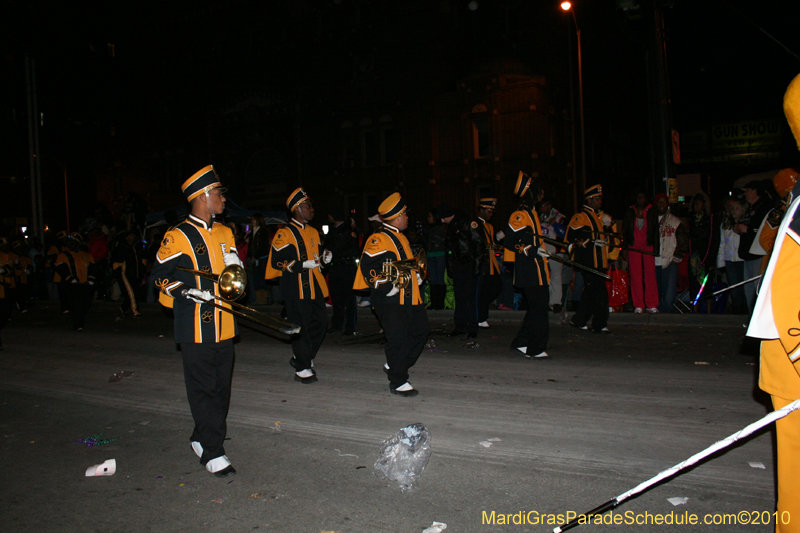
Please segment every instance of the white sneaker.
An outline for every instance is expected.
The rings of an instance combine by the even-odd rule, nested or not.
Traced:
[[[396,388],[395,390],[399,392],[404,392],[409,391],[414,389],[415,388],[409,384],[411,383],[407,382],[402,385],[401,386]]]
[[[641,314],[643,313],[643,309],[641,308],[635,308],[634,311],[635,314]]]
[[[477,323],[478,327],[483,328],[488,328],[490,327],[487,321],[482,321],[484,322]]]
[[[360,307],[368,307],[371,305],[369,301],[362,301],[357,304],[359,308]]]
[[[314,372],[310,369],[305,369],[299,372],[296,372],[296,375],[301,378],[308,378],[314,375]]]
[[[195,441],[191,441],[191,446],[193,450],[199,458],[201,458],[203,453],[203,448],[202,446],[199,442]]]
[[[646,312],[652,314],[659,313],[659,310],[656,308],[648,308],[647,307]]]
[[[531,355],[526,354],[526,357],[531,358],[545,358],[550,356],[544,351],[536,355],[531,356]]]
[[[514,348],[523,354],[525,354],[527,357],[527,347],[516,347]]]

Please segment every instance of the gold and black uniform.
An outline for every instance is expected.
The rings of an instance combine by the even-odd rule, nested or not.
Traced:
[[[176,269],[179,267],[218,275],[224,269],[223,254],[227,252],[236,252],[235,239],[229,227],[212,220],[210,225],[190,214],[186,220],[168,231],[162,240],[150,277],[160,290],[159,301],[174,312],[175,343],[194,343],[219,342],[231,339],[238,334],[234,315],[205,304],[199,304],[181,295],[183,290],[193,288],[219,296],[218,284],[201,276]],[[226,307],[231,307],[223,302],[215,302]]]
[[[522,289],[527,301],[527,309],[521,328],[511,344],[512,349],[520,350],[528,357],[547,357],[546,350],[549,340],[549,269],[547,259],[538,253],[545,248],[538,236],[542,234],[539,217],[535,210],[527,205],[534,200],[522,189],[523,204],[510,216],[504,240],[506,258],[513,263],[514,286]],[[514,192],[520,191],[519,184]]]
[[[233,340],[237,333],[236,319],[233,315],[200,301],[207,300],[227,308],[227,303],[204,296],[196,301],[189,298],[193,291],[207,291],[211,295],[220,295],[218,284],[202,276],[178,269],[182,268],[218,275],[225,269],[225,254],[237,254],[235,239],[229,227],[214,221],[214,215],[209,215],[209,222],[192,213],[186,220],[169,230],[162,239],[151,274],[152,281],[160,291],[159,300],[162,304],[173,309],[175,340],[181,351],[187,397],[194,422],[193,432],[190,437],[191,447],[207,470],[220,477],[236,473],[225,454],[224,443],[227,432],[226,420],[230,403],[234,350]],[[213,168],[210,164],[196,173],[182,185],[182,190],[188,201],[204,202],[200,204],[192,203],[193,213],[196,206],[220,206],[224,205],[224,191]]]
[[[94,259],[88,252],[79,249],[82,240],[79,234],[73,233],[69,238],[69,249],[59,254],[55,263],[55,268],[62,280],[62,286],[67,295],[69,313],[71,314],[73,330],[80,331],[85,327],[85,318],[91,304],[94,281]]]
[[[575,214],[569,222],[564,239],[568,243],[573,243],[574,261],[584,266],[604,272],[608,269],[609,260],[609,240],[606,234],[614,231],[610,224],[605,226],[602,219],[603,215],[587,205],[584,205],[581,212]],[[604,278],[586,270],[579,270],[585,282],[578,309],[571,319],[572,326],[587,330],[587,322],[592,319],[591,329],[596,332],[608,331],[609,305],[606,283]],[[598,184],[586,190],[584,194],[585,200],[602,195],[602,189]]]
[[[392,392],[407,384],[409,377],[409,369],[415,365],[424,347],[429,331],[426,309],[420,294],[417,270],[411,270],[408,284],[391,295],[395,286],[383,274],[383,263],[401,261],[414,258],[409,242],[399,229],[384,222],[384,226],[368,237],[361,258],[354,286],[356,290],[369,289],[371,303],[383,328],[386,339],[385,351],[388,377]],[[383,220],[389,220],[403,213],[406,208],[398,193],[394,193],[378,207]]]
[[[487,252],[482,265],[478,283],[477,306],[477,321],[479,325],[488,321],[490,303],[495,301],[502,291],[502,279],[496,254],[502,251],[502,246],[495,242],[495,231],[493,225],[478,215],[477,220],[484,239]],[[493,198],[480,198],[479,203],[479,208],[489,208],[494,210],[497,200]]]
[[[269,279],[280,277],[280,289],[286,307],[287,319],[301,327],[300,333],[292,338],[292,345],[294,357],[292,365],[298,372],[310,369],[324,338],[327,328],[327,314],[324,300],[328,295],[328,288],[319,268],[303,268],[303,262],[320,258],[320,237],[318,231],[311,226],[292,219],[289,224],[280,228],[275,234],[270,251],[265,277]]]

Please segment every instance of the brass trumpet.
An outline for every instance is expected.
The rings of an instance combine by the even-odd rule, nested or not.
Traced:
[[[300,332],[300,326],[233,301],[238,298],[244,293],[247,282],[247,275],[245,269],[235,263],[224,268],[220,274],[209,273],[177,266],[177,270],[188,272],[212,281],[218,285],[221,296],[212,295],[212,298],[223,301],[236,308],[252,312],[255,316],[223,306],[211,301],[205,301],[208,305],[242,318],[248,319],[287,335],[293,335]],[[182,295],[186,297],[189,290],[183,290]]]
[[[382,275],[392,283],[396,287],[401,290],[406,288],[411,282],[413,278],[413,271],[416,270],[419,275],[424,278],[427,274],[427,258],[425,250],[421,249],[417,257],[400,261],[386,262],[382,264]]]

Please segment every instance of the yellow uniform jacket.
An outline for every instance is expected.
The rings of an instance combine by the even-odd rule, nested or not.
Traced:
[[[549,269],[547,259],[539,254],[539,250],[544,251],[544,245],[540,238],[541,228],[539,218],[534,209],[532,210],[525,206],[521,207],[510,216],[504,241],[505,251],[505,257],[514,262],[514,285],[518,287],[544,286],[549,285]]]
[[[800,183],[793,190],[793,201],[783,218],[776,236],[772,257],[762,280],[761,288],[746,335],[762,339],[759,387],[770,394],[790,401],[800,398],[800,300],[798,296],[800,264]]]
[[[565,243],[577,243],[573,248],[574,261],[582,265],[603,271],[607,270],[609,265],[609,259],[615,260],[620,250],[609,251],[611,245],[616,244],[616,240],[600,233],[614,232],[614,226],[604,226],[600,214],[584,204],[582,211],[573,215],[568,225],[564,239]],[[594,241],[604,241],[609,245],[598,245]],[[586,242],[585,246],[580,243]]]
[[[492,224],[483,220],[482,218],[478,217],[482,225],[487,247],[488,268],[487,275],[500,275],[500,269],[495,254],[497,253],[493,248],[495,245],[494,238],[495,232]]]
[[[303,263],[307,260],[320,259],[320,239],[318,231],[310,225],[301,223],[293,219],[290,223],[280,228],[276,233],[271,246],[265,275],[265,279],[272,279],[280,277],[280,287],[283,295],[301,299],[314,299],[320,296],[324,298],[328,296],[328,290],[326,282],[319,268],[307,269],[303,268]]]
[[[229,227],[211,220],[210,225],[191,214],[186,220],[168,231],[163,238],[150,276],[160,291],[159,300],[162,304],[173,309],[174,315],[175,343],[199,343],[218,342],[232,338],[238,334],[234,315],[207,304],[196,303],[182,295],[182,290],[194,288],[219,296],[219,285],[212,280],[196,274],[176,269],[179,267],[202,272],[219,275],[225,267],[223,256],[227,253],[237,253],[234,237]],[[230,309],[230,304],[217,300],[214,303]]]
[[[417,278],[417,270],[412,270],[409,282],[406,287],[393,296],[387,296],[394,286],[382,273],[383,263],[401,261],[414,258],[410,245],[406,237],[398,229],[384,223],[383,227],[368,237],[359,264],[354,285],[355,290],[370,289],[373,304],[423,305]]]
[[[76,252],[68,251],[60,253],[57,258],[55,265],[56,271],[60,274],[63,281],[67,282],[71,282],[73,278],[77,279],[79,283],[83,284],[89,281],[94,281],[93,273],[90,269],[94,263],[93,257],[87,252],[80,250]]]
[[[0,276],[0,298],[4,298],[7,296],[5,289],[10,288],[9,284],[13,279],[14,265],[10,263],[8,254],[4,252],[0,251],[0,268],[4,269],[5,273]]]

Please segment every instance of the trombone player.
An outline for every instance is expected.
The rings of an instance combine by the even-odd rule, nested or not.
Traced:
[[[229,406],[234,355],[233,337],[238,334],[234,316],[210,305],[214,297],[220,295],[218,284],[211,280],[181,269],[218,274],[228,265],[237,264],[241,266],[232,232],[225,224],[215,222],[215,217],[225,210],[224,190],[212,165],[208,165],[194,174],[182,186],[182,191],[190,205],[191,213],[187,219],[167,232],[162,241],[152,273],[152,278],[160,291],[159,300],[162,304],[173,309],[175,341],[181,349],[188,400],[195,425],[190,439],[191,447],[207,470],[220,478],[237,473],[225,453],[223,445],[227,430],[226,421]]]
[[[380,204],[378,211],[383,225],[367,239],[361,258],[354,286],[356,290],[370,289],[372,305],[381,324],[387,341],[385,346],[386,362],[384,369],[388,376],[391,394],[407,397],[417,396],[418,392],[409,382],[409,370],[416,362],[425,344],[429,330],[426,310],[421,297],[419,286],[423,281],[419,271],[419,260],[415,260],[408,240],[402,232],[408,227],[407,207],[399,193],[393,193]],[[405,262],[401,269],[399,261]]]

